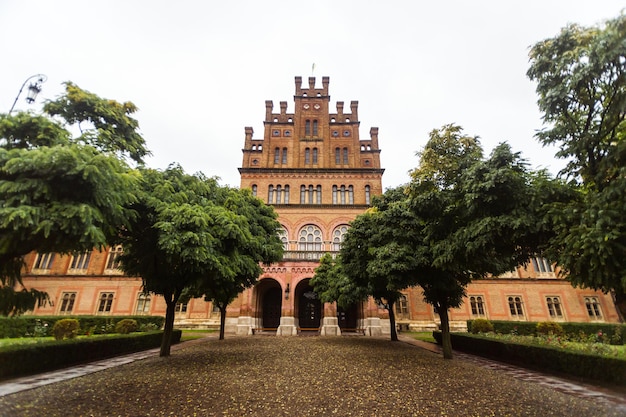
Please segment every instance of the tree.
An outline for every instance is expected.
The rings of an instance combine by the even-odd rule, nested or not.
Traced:
[[[508,145],[502,144],[495,148],[488,159],[484,159],[478,138],[464,135],[460,126],[448,125],[431,132],[430,139],[420,154],[420,165],[411,172],[412,180],[409,186],[409,204],[415,216],[420,219],[422,240],[419,244],[420,260],[416,269],[418,284],[423,288],[425,299],[435,307],[441,319],[444,358],[452,358],[448,312],[449,308],[460,306],[467,286],[472,280],[509,271],[536,253],[542,242],[543,220],[537,217],[543,202],[542,196],[534,191],[533,184],[536,177],[545,180],[544,176],[531,174],[519,154],[512,153]]]
[[[176,304],[185,290],[204,277],[218,274],[231,275],[229,255],[240,247],[248,232],[246,218],[227,209],[222,205],[227,191],[218,185],[216,179],[208,178],[201,174],[186,175],[180,166],[174,165],[163,171],[142,168],[142,188],[138,195],[138,201],[131,207],[137,214],[131,226],[120,230],[120,240],[124,248],[124,254],[120,257],[121,267],[128,275],[141,276],[143,283],[144,291],[162,295],[166,303],[166,318],[160,356],[169,356]]]
[[[137,132],[137,122],[129,116],[135,109],[131,102],[121,105],[115,101],[100,99],[96,96],[68,83],[65,94],[44,106],[45,114],[18,113],[14,115],[0,115],[0,314],[15,315],[34,308],[35,304],[47,300],[47,294],[33,289],[16,290],[22,285],[21,274],[24,256],[32,251],[69,253],[102,248],[115,239],[119,227],[127,225],[132,214],[126,207],[134,201],[135,173],[117,156],[131,149],[140,148],[144,151],[136,154],[137,160],[146,153],[143,140]],[[99,121],[98,128],[89,132],[89,142],[81,135],[74,138],[70,132],[71,124],[86,118]],[[78,99],[79,95],[88,95],[99,102],[98,106],[84,108]],[[67,127],[51,116],[56,114],[62,116],[81,110],[82,118],[65,119]],[[127,121],[126,129],[121,133],[117,127],[122,119]],[[115,109],[115,117],[106,116]]]
[[[566,26],[556,37],[537,42],[531,49],[528,77],[537,83],[538,103],[546,127],[537,134],[538,140],[545,145],[559,145],[557,156],[568,160],[568,164],[562,172],[576,189],[578,195],[566,204],[556,204],[551,212],[556,230],[556,234],[547,251],[549,257],[560,266],[565,276],[575,285],[607,291],[613,290],[626,311],[626,171],[626,42],[626,16],[622,15],[597,27]]]
[[[261,264],[268,264],[282,260],[283,245],[277,233],[281,226],[277,220],[277,215],[271,206],[267,205],[261,200],[253,196],[250,190],[230,189],[224,207],[247,220],[245,240],[232,250],[228,252],[228,266],[201,277],[199,281],[189,291],[196,296],[204,296],[205,300],[210,300],[220,309],[220,340],[224,339],[226,308],[243,290],[254,285],[262,272]]]

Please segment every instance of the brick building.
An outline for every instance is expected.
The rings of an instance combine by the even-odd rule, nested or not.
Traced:
[[[256,286],[243,292],[227,309],[226,332],[233,334],[251,334],[261,329],[281,335],[293,335],[309,331],[325,335],[335,335],[359,330],[369,335],[389,334],[388,314],[372,300],[347,310],[338,309],[336,305],[320,303],[309,283],[323,253],[338,251],[350,221],[369,207],[371,197],[383,192],[377,127],[372,127],[367,138],[360,138],[358,101],[351,101],[348,110],[340,100],[331,113],[328,76],[322,78],[321,88],[317,88],[315,77],[308,78],[308,86],[303,86],[301,77],[295,77],[294,111],[288,112],[288,102],[281,101],[275,113],[272,101],[266,101],[263,139],[254,139],[252,128],[246,126],[242,165],[240,171],[242,188],[250,188],[257,197],[274,206],[282,226],[280,233],[285,249],[283,261],[264,268]],[[467,318],[484,317],[494,320],[602,322],[620,322],[611,294],[574,288],[566,281],[557,278],[550,263],[540,257],[508,274],[470,284],[464,305],[450,312],[451,328],[464,329]],[[165,314],[165,304],[161,297],[141,294],[141,279],[124,276],[117,268],[116,258],[123,248],[115,247],[105,251],[63,256],[56,254],[31,254],[26,257],[25,286],[49,292],[52,303],[36,308],[34,314]],[[439,320],[431,305],[424,303],[420,288],[409,288],[396,308],[399,326],[418,330],[435,329]],[[201,298],[177,305],[176,322],[178,326],[199,327],[215,327],[219,325],[219,312]]]

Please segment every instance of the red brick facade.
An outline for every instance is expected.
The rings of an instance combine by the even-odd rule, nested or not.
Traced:
[[[349,222],[368,207],[372,196],[383,193],[377,127],[370,128],[369,138],[361,139],[357,100],[350,102],[349,110],[339,101],[331,113],[328,76],[322,78],[321,88],[317,88],[315,77],[309,77],[308,86],[303,87],[301,77],[295,77],[294,111],[288,111],[288,102],[281,102],[275,113],[272,101],[266,101],[263,139],[253,138],[253,128],[246,127],[241,174],[241,187],[251,189],[261,199],[274,206],[283,229],[281,236],[285,246],[284,260],[265,268],[256,286],[244,292],[227,309],[226,333],[251,334],[261,328],[282,335],[295,335],[302,331],[315,331],[325,336],[359,330],[371,335],[389,334],[388,314],[371,300],[347,311],[337,311],[336,305],[320,304],[308,283],[322,253],[337,252]],[[610,294],[573,288],[567,281],[557,279],[550,264],[539,258],[505,276],[473,282],[468,288],[466,301],[462,307],[450,312],[452,328],[463,329],[468,318],[484,317],[494,320],[618,322],[619,318]],[[36,309],[35,314],[165,314],[165,302],[159,297],[151,296],[148,301],[141,293],[141,279],[123,276],[115,267],[115,247],[104,252],[93,251],[87,261],[57,254],[49,265],[41,255],[32,254],[26,257],[25,285],[48,292],[53,303]],[[395,309],[402,328],[435,329],[439,318],[425,302],[418,287],[406,290],[406,299]],[[179,326],[216,327],[219,323],[219,315],[208,302],[196,298],[187,304],[178,306],[176,321]]]

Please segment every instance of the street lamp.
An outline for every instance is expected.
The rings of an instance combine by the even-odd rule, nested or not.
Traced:
[[[8,114],[10,115],[14,108],[24,88],[28,82],[32,79],[36,79],[36,81],[29,84],[28,89],[26,100],[27,104],[32,104],[35,100],[39,92],[41,92],[42,84],[47,80],[47,76],[43,74],[38,74],[31,76],[25,80],[20,89]]]

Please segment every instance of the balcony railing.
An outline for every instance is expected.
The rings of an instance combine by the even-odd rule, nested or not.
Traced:
[[[283,256],[283,260],[298,260],[319,261],[324,254],[329,253],[334,258],[337,256],[338,252],[330,251],[284,251]]]

